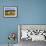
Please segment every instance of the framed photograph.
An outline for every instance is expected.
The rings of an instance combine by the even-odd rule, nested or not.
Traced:
[[[28,40],[35,41],[46,41],[46,25],[42,24],[19,24],[18,27],[18,41],[21,42],[23,40],[24,43],[24,40]]]
[[[17,15],[17,7],[4,7],[4,17],[16,17]]]

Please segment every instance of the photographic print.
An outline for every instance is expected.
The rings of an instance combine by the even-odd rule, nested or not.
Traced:
[[[18,30],[21,31],[17,33],[20,33],[20,37],[19,38],[21,42],[21,40],[25,40],[38,41],[46,41],[46,25],[31,25],[27,24],[29,25],[25,24],[26,25],[22,24],[21,26],[21,24],[18,26]],[[19,30],[19,28],[20,28],[20,29]]]
[[[4,7],[4,17],[16,17],[17,15],[17,8],[15,7]]]

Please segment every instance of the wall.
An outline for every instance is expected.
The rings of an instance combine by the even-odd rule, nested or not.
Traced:
[[[7,44],[9,42],[8,38],[8,34],[11,32],[16,32],[16,36],[18,31],[17,30],[18,17],[14,18],[5,18],[3,14],[3,8],[6,6],[16,6],[17,8],[18,4],[17,5],[18,1],[19,0],[0,0],[0,44]],[[17,38],[15,42],[17,43],[17,41],[18,43]]]
[[[8,1],[4,0],[0,0],[0,44],[7,44],[8,42],[7,35],[8,37],[9,32],[16,32],[17,33],[18,32],[17,27],[18,24],[46,24],[46,0],[6,0]],[[6,6],[16,6],[18,9],[18,16],[15,18],[4,18],[3,15],[3,8]],[[17,44],[17,39],[16,42]]]

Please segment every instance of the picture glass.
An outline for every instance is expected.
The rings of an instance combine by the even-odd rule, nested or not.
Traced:
[[[15,7],[5,7],[4,10],[4,16],[7,17],[16,17],[17,15],[17,8]]]

